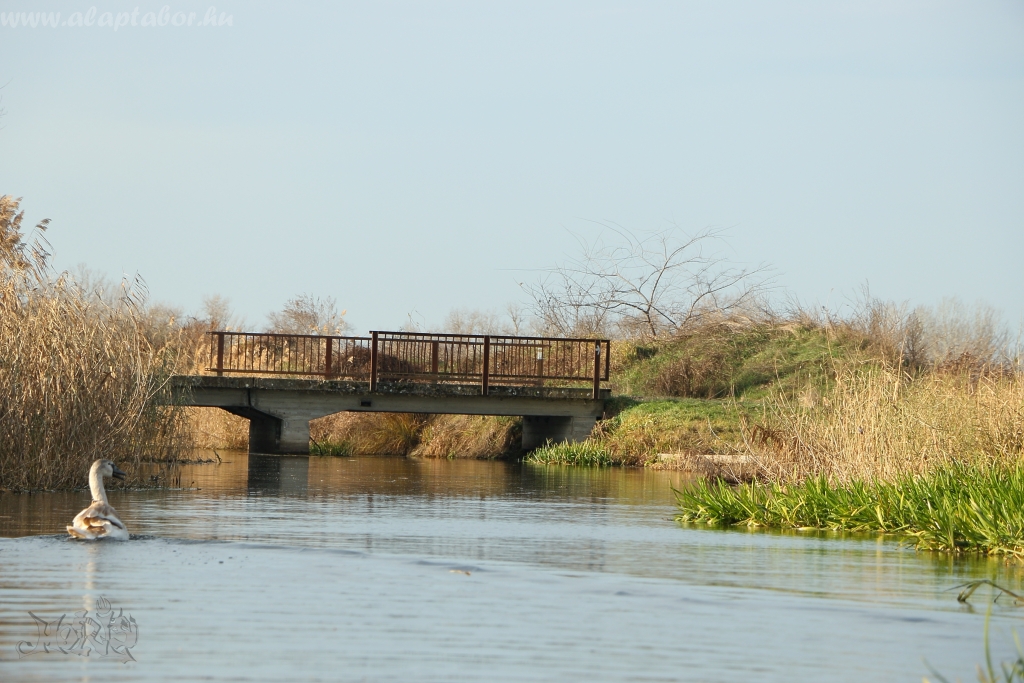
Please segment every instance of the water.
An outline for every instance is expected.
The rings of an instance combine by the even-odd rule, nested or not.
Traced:
[[[427,461],[396,458],[272,458],[230,453],[223,464],[185,466],[163,476],[177,490],[113,491],[110,499],[134,536],[128,543],[69,541],[62,529],[89,499],[87,492],[0,496],[0,579],[0,681],[313,681],[582,680],[595,681],[920,681],[932,667],[949,679],[975,680],[974,667],[983,660],[984,590],[978,591],[975,609],[956,603],[954,586],[973,578],[991,578],[1013,587],[1021,584],[1018,568],[992,559],[958,559],[916,552],[888,539],[681,528],[673,522],[671,486],[686,484],[679,473],[620,469],[553,468],[477,461]],[[19,656],[18,643],[36,644],[37,627],[28,611],[50,622],[86,610],[94,616],[101,596],[137,623],[134,662],[58,653]],[[993,655],[1006,661],[1013,652],[1011,632],[1022,624],[1018,608],[1000,604],[993,615]]]

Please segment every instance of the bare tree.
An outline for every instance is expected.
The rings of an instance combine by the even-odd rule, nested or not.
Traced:
[[[528,331],[527,312],[519,303],[511,302],[504,307],[504,311],[500,312],[496,309],[487,310],[464,308],[455,308],[450,310],[439,328],[449,333],[459,334],[522,335]]]
[[[915,313],[921,325],[925,351],[929,360],[939,363],[967,355],[986,363],[1010,364],[1020,352],[1015,343],[1014,337],[999,311],[981,302],[971,306],[955,298],[944,298],[936,307],[919,307]]]
[[[533,301],[533,310],[544,328],[553,333],[586,336],[609,333],[613,328],[631,336],[653,337],[679,330],[710,315],[730,314],[748,305],[767,288],[766,267],[742,268],[733,266],[710,248],[722,240],[721,232],[710,228],[689,236],[676,228],[639,235],[615,224],[602,224],[611,237],[606,240],[604,233],[592,242],[576,234],[582,255],[549,270],[541,282],[523,287]]]
[[[509,302],[504,309],[507,317],[509,334],[520,336],[526,332],[528,323],[528,312],[518,302]]]
[[[248,325],[243,317],[234,313],[229,299],[219,294],[203,296],[201,314],[193,319],[210,330],[228,331],[245,329]]]
[[[271,331],[289,334],[312,334],[337,335],[349,329],[349,324],[343,319],[347,311],[338,311],[336,300],[332,297],[321,298],[306,294],[289,299],[281,311],[269,313],[268,318]]]
[[[457,334],[500,334],[507,333],[507,327],[496,312],[477,309],[456,308],[449,311],[441,327],[446,331]]]

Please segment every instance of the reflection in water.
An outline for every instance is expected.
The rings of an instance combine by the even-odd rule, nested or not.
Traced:
[[[288,457],[252,454],[248,456],[248,473],[247,488],[249,493],[277,493],[283,495],[306,495],[308,485],[309,457],[293,456]]]
[[[111,501],[136,535],[126,544],[69,541],[63,528],[88,497],[88,492],[0,496],[0,535],[29,538],[0,539],[0,666],[4,680],[82,680],[83,674],[107,680],[160,680],[169,666],[185,680],[202,677],[276,681],[296,678],[394,680],[426,679],[523,680],[921,680],[924,658],[952,679],[969,677],[981,654],[983,615],[957,605],[950,588],[971,578],[991,577],[1011,587],[1021,584],[1018,566],[978,557],[962,558],[917,553],[883,537],[682,528],[673,523],[672,488],[687,485],[684,474],[649,470],[565,468],[484,461],[254,456],[229,452],[221,463],[152,470],[172,488],[110,491]],[[14,647],[32,625],[28,611],[53,618],[103,597],[122,606],[138,620],[137,665],[119,668],[86,659],[16,659]],[[997,656],[1000,638],[1017,617],[1009,606],[996,611]]]

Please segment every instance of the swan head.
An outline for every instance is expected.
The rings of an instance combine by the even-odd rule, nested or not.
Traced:
[[[106,459],[98,459],[92,465],[91,470],[101,477],[113,477],[122,480],[126,477],[126,473],[118,468],[113,461]]]

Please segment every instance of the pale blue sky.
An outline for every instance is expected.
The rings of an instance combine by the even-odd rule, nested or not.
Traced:
[[[357,330],[396,328],[413,310],[430,326],[454,307],[497,308],[521,296],[516,282],[560,260],[576,245],[567,230],[590,232],[593,221],[612,221],[639,231],[677,224],[684,228],[727,227],[733,260],[772,263],[782,285],[807,300],[838,301],[867,280],[876,296],[928,304],[950,295],[989,302],[1015,324],[1024,314],[1024,2],[767,2],[603,2],[217,3],[234,18],[231,27],[0,28],[0,84],[6,116],[0,119],[0,192],[24,197],[30,220],[48,216],[59,267],[84,263],[113,275],[141,273],[155,298],[196,310],[204,294],[223,294],[255,324],[295,293],[335,296]],[[166,2],[0,2],[0,11],[105,12],[158,11]],[[205,15],[210,3],[181,1],[169,9]]]

